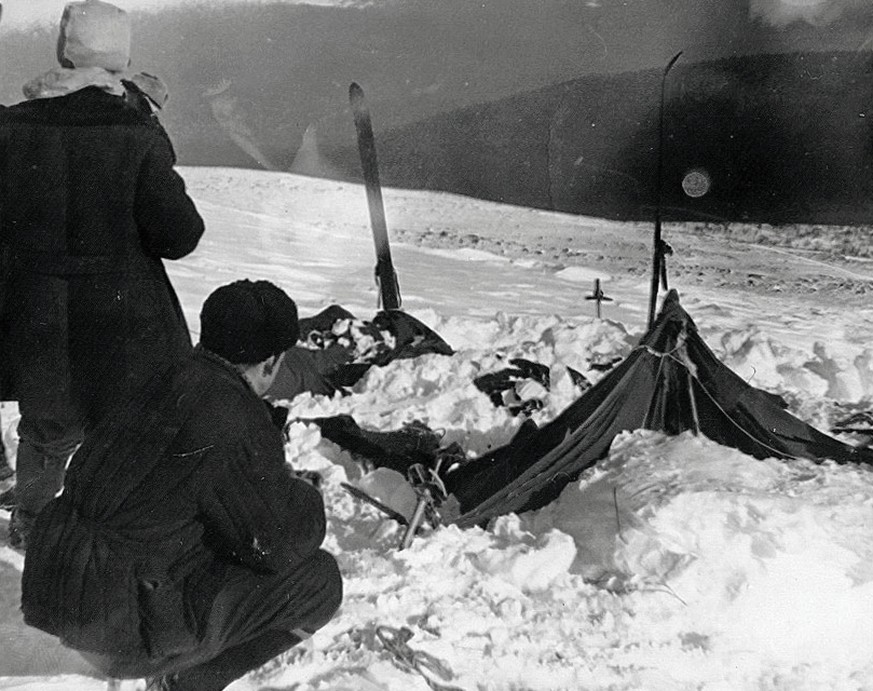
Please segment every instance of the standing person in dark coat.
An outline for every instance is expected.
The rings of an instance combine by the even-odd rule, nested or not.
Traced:
[[[0,417],[0,481],[9,479],[15,473],[8,462],[5,446],[2,437],[3,428],[2,423],[2,417]],[[3,341],[2,329],[0,332],[0,401],[7,400],[6,392],[11,393],[11,387],[8,381],[8,371],[2,364],[4,356],[2,345]],[[0,243],[0,315],[3,311],[3,300],[6,293],[4,279],[8,272],[7,267],[8,262],[7,253]],[[0,117],[6,106],[0,105]],[[2,5],[0,5],[0,15],[2,15]]]
[[[143,394],[106,419],[88,437],[72,459],[63,493],[49,503],[36,521],[26,554],[22,586],[22,607],[26,623],[57,636],[109,676],[119,678],[153,677],[148,688],[175,691],[217,691],[300,641],[329,621],[342,601],[342,581],[334,558],[320,548],[325,532],[324,504],[319,490],[299,477],[286,462],[282,432],[262,397],[274,379],[285,353],[298,339],[297,310],[292,300],[271,282],[243,280],[219,288],[206,299],[201,312],[201,342],[189,359],[154,380]]]
[[[11,543],[22,547],[35,516],[62,486],[65,465],[89,426],[126,400],[143,382],[192,348],[179,302],[167,277],[161,259],[179,259],[194,250],[204,230],[203,222],[175,169],[172,148],[157,121],[126,103],[123,79],[129,62],[130,26],[126,13],[112,5],[91,0],[67,4],[62,19],[57,51],[61,66],[36,78],[23,87],[28,100],[0,112],[0,252],[5,264],[0,284],[0,367],[9,370],[0,379],[11,383],[3,397],[19,400],[20,414],[16,494],[18,505],[10,525]]]

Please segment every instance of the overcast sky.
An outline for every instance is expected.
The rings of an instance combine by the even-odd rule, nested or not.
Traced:
[[[837,19],[848,9],[869,8],[872,0],[750,0],[751,13],[753,17],[759,17],[777,25],[785,25],[794,21],[803,21],[818,26],[823,26]]]
[[[701,26],[706,27],[707,35],[722,30],[728,41],[732,32],[744,32],[746,27],[736,21],[746,7],[751,25],[768,26],[775,36],[787,37],[799,29],[808,38],[818,35],[825,43],[816,44],[813,37],[812,44],[837,49],[873,50],[873,0],[720,0],[731,5],[734,11],[725,13],[716,0],[689,0],[677,4],[671,0],[575,0],[579,6],[579,15],[588,24],[597,23],[601,14],[621,30],[625,13],[631,23],[639,18],[642,7],[660,19],[652,26],[654,31],[661,31],[665,41],[684,28],[693,35],[680,41],[686,45],[695,38],[701,40]],[[403,6],[405,2],[418,2],[422,0],[111,0],[118,6],[131,11],[155,11],[187,4],[210,6],[232,4],[286,3],[328,6],[389,5]],[[0,32],[18,30],[34,24],[56,26],[68,0],[0,0],[3,10]],[[480,3],[492,12],[500,13],[501,0],[470,0],[471,6]],[[730,26],[719,27],[719,21],[730,21]],[[424,0],[438,7],[441,0]],[[561,2],[548,6],[560,11]],[[785,38],[778,46],[786,50]],[[684,9],[684,14],[676,9],[680,6]],[[699,12],[687,9],[699,7]],[[570,5],[574,0],[566,0]]]
[[[69,0],[2,0],[3,11],[2,16],[2,26],[9,29],[19,28],[34,23],[46,23],[53,24],[59,21],[64,7]],[[260,2],[266,0],[115,0],[111,3],[126,10],[159,10],[163,8],[194,3],[204,4],[235,3],[247,2],[252,3]],[[345,0],[272,0],[275,2],[302,3],[317,5],[348,4]]]
[[[3,11],[2,22],[4,28],[20,28],[28,24],[37,23],[56,23],[60,18],[67,0],[3,0]],[[113,3],[125,9],[157,9],[186,1],[184,0],[119,0]]]
[[[751,16],[778,26],[785,26],[798,20],[820,26],[827,24],[841,16],[847,8],[869,8],[873,0],[749,0]],[[6,28],[17,28],[33,23],[54,23],[59,19],[67,0],[3,0],[3,23]],[[233,2],[259,2],[267,0],[117,0],[113,3],[125,9],[136,10],[154,10],[187,3],[215,4]],[[339,4],[353,4],[355,0],[272,0],[280,2],[326,5]],[[625,0],[578,0],[592,6],[621,2]],[[655,3],[660,0],[648,0]]]

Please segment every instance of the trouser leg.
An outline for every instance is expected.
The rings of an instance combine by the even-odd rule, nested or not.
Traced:
[[[231,567],[225,586],[216,597],[206,623],[201,642],[196,648],[168,658],[148,658],[145,653],[125,659],[109,654],[81,653],[85,659],[108,676],[122,678],[166,676],[172,691],[220,691],[234,681],[290,648],[322,627],[332,618],[342,601],[342,579],[334,557],[320,549],[312,557],[288,570],[277,574],[258,574],[244,567]]]
[[[174,675],[171,687],[172,691],[221,691],[233,682],[299,643],[303,639],[298,635],[288,631],[275,630],[266,632],[252,640],[224,651],[209,661]]]
[[[16,495],[17,509],[25,519],[34,518],[62,488],[66,466],[71,456],[83,440],[83,423],[79,420],[49,420],[23,415],[18,425],[19,443],[16,459]]]
[[[239,571],[217,597],[210,616],[204,643],[217,652],[211,659],[177,673],[174,688],[180,691],[220,691],[232,682],[300,642],[326,624],[338,609],[342,599],[342,580],[334,557],[320,549],[312,558],[283,574],[267,576],[254,576],[248,570]]]

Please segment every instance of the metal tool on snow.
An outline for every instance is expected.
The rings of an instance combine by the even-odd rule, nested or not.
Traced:
[[[435,508],[447,499],[447,491],[438,474],[442,459],[438,457],[434,469],[427,468],[422,464],[415,464],[409,467],[407,474],[408,478],[414,489],[418,499],[415,510],[405,532],[400,546],[401,550],[409,547],[415,535],[425,518],[433,525],[438,525],[440,520]]]
[[[464,691],[458,687],[442,683],[452,679],[454,675],[445,662],[428,653],[412,649],[407,642],[414,636],[413,632],[407,627],[395,628],[382,625],[375,628],[375,633],[381,644],[392,656],[392,662],[399,668],[405,671],[418,673],[422,676],[433,691]]]

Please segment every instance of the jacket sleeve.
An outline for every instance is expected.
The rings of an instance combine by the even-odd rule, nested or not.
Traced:
[[[274,572],[306,558],[318,549],[325,537],[325,514],[321,493],[308,483],[292,476],[290,467],[284,462],[284,451],[279,441],[275,450],[244,440],[229,446],[210,451],[208,488],[200,503],[201,516],[211,548],[223,556],[260,571]]]
[[[152,143],[141,167],[137,184],[134,212],[143,246],[149,255],[170,259],[178,259],[192,252],[196,247],[204,231],[204,223],[193,202],[186,192],[184,182],[174,168],[174,153],[167,137],[153,130],[149,135]]]

